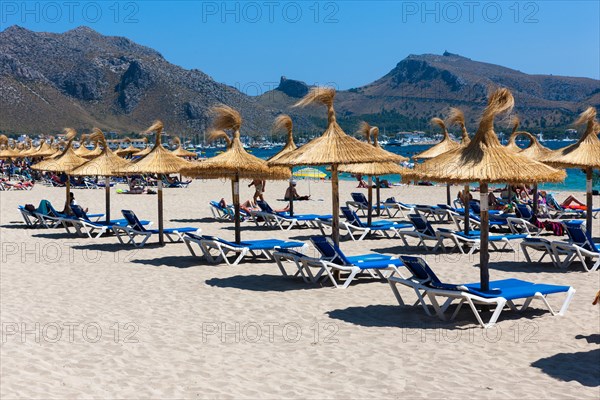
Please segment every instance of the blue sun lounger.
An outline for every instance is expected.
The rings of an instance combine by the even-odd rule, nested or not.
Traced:
[[[570,221],[564,221],[563,224],[570,239],[570,242],[552,242],[551,247],[555,257],[556,263],[559,268],[568,268],[575,260],[580,260],[585,270],[589,272],[596,271],[600,266],[600,246],[594,242],[593,238],[588,233],[586,229],[585,221],[579,220],[572,220]]]
[[[447,250],[443,240],[448,239],[452,241],[455,246],[454,246],[453,250],[457,250],[462,254],[467,254],[462,246],[467,246],[469,250],[468,254],[472,254],[481,248],[481,232],[477,230],[470,231],[468,235],[461,231],[456,231],[441,229],[437,231],[440,238],[440,243],[443,248]],[[508,249],[515,251],[512,241],[525,239],[530,236],[527,234],[507,234],[495,235],[493,234],[488,236],[488,243],[493,250],[504,250]]]
[[[379,233],[386,237],[397,236],[400,229],[406,229],[411,227],[411,223],[399,223],[387,220],[373,220],[370,225],[368,225],[362,221],[355,211],[350,209],[349,207],[341,207],[341,210],[346,220],[343,223],[348,233],[352,240],[357,241],[363,240],[364,238],[373,233]]]
[[[292,216],[287,212],[277,212],[273,210],[267,202],[259,200],[258,199],[257,204],[261,210],[257,215],[263,218],[266,225],[273,226],[277,226],[283,230],[291,230],[294,226],[321,229],[320,222],[326,222],[332,219],[332,215],[302,214],[295,214]]]
[[[304,248],[305,244],[301,242],[273,239],[244,241],[238,244],[223,239],[218,237],[195,234],[187,232],[183,239],[189,250],[193,256],[198,256],[191,245],[196,243],[200,248],[203,257],[210,263],[216,264],[224,261],[228,265],[236,265],[249,254],[253,258],[258,258],[263,256],[268,260],[273,260],[272,252],[281,249],[291,249]],[[234,253],[238,255],[230,261],[229,253]]]
[[[143,247],[148,239],[152,236],[159,233],[159,229],[146,229],[143,224],[138,218],[134,212],[130,210],[122,210],[121,212],[127,221],[127,225],[113,225],[112,229],[115,233],[120,243],[124,244],[131,244],[136,247]],[[163,229],[163,234],[172,242],[183,241],[183,234],[191,232],[200,233],[201,229],[190,227],[183,227],[179,228],[167,228]],[[144,237],[141,242],[136,242],[136,237],[140,236]],[[130,239],[126,243],[121,236],[126,236]]]
[[[369,205],[368,200],[364,194],[359,192],[351,193],[352,200],[346,202],[346,207],[352,208],[355,211],[361,212],[362,216],[366,216],[369,209]],[[379,205],[379,210],[385,211],[386,207],[385,204]],[[377,205],[372,205],[373,211],[378,209]]]
[[[422,246],[425,250],[434,252],[442,245],[439,232],[443,229],[436,231],[428,220],[422,214],[410,214],[409,218],[414,228],[413,230],[404,230],[397,232],[407,248],[409,245],[405,237],[413,237],[419,240],[417,246]],[[426,244],[426,241],[436,241],[434,247],[430,249]]]
[[[334,244],[330,237],[323,236],[314,236],[309,238],[317,250],[321,253],[321,257],[317,262],[312,264],[313,267],[316,264],[320,266],[320,270],[315,276],[317,281],[321,276],[325,276],[333,283],[335,287],[344,289],[348,287],[353,280],[360,274],[365,273],[374,278],[384,278],[390,274],[398,272],[398,268],[403,266],[402,262],[396,257],[373,253],[354,256],[346,256],[339,247]],[[334,271],[339,271],[349,274],[342,283],[335,276]]]
[[[92,221],[84,210],[78,205],[73,205],[71,208],[76,218],[71,222],[78,234],[84,236],[86,235],[90,238],[98,238],[102,235],[112,230],[113,225],[125,226],[129,225],[127,219],[119,219],[107,221]],[[151,224],[151,222],[143,220],[139,222],[144,226]],[[98,232],[94,235],[97,230]]]
[[[422,258],[405,256],[398,257],[412,274],[411,278],[405,278],[397,274],[388,277],[388,281],[400,305],[405,305],[396,286],[401,284],[414,290],[417,295],[421,305],[428,315],[431,315],[425,302],[425,295],[429,299],[435,312],[440,319],[447,320],[445,313],[453,302],[459,300],[458,306],[449,320],[454,320],[463,305],[468,304],[481,327],[488,328],[495,324],[506,305],[515,311],[521,311],[528,308],[532,300],[537,299],[542,301],[552,315],[564,315],[575,293],[575,289],[569,286],[541,284],[515,279],[496,280],[489,283],[490,291],[481,291],[479,283],[474,283],[459,285],[443,283],[430,268]],[[559,312],[554,311],[546,299],[547,295],[566,293],[566,297]],[[495,305],[495,309],[487,323],[483,321],[477,305]],[[437,297],[447,298],[442,306],[437,302]],[[525,300],[519,309],[514,300]]]

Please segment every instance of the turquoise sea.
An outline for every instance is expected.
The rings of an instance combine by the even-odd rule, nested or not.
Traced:
[[[585,173],[578,169],[567,169],[567,177],[563,183],[554,184],[540,184],[540,189],[552,191],[585,191]],[[402,155],[406,157],[410,157],[423,151],[432,146],[430,145],[422,145],[417,144],[413,145],[391,146],[385,146],[385,149],[391,152]],[[281,147],[275,147],[271,149],[260,149],[256,148],[248,149],[253,155],[263,159],[267,159],[281,150]],[[549,141],[542,144],[551,149],[557,149],[569,145],[575,141]],[[202,155],[208,157],[212,157],[219,151],[224,151],[223,147],[214,149],[208,149]],[[400,180],[398,175],[392,175],[388,176],[383,176],[382,179],[386,179],[392,182],[397,182]],[[355,179],[346,173],[340,173],[340,179],[349,180]],[[596,179],[593,184],[593,188],[597,190],[600,189],[600,182]],[[331,176],[324,166],[318,168],[329,176]],[[522,147],[526,146],[529,142],[517,143]]]

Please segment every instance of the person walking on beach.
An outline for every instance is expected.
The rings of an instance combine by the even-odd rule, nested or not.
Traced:
[[[256,205],[257,199],[264,201],[263,193],[264,193],[266,182],[267,181],[259,179],[255,179],[247,186],[249,187],[254,186],[255,188],[255,192],[253,198],[254,205]]]

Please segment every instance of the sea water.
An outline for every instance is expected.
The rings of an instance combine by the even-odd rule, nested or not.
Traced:
[[[567,192],[578,191],[585,191],[586,187],[585,185],[586,177],[585,172],[580,169],[567,169],[567,176],[563,183],[542,183],[538,186],[541,190]],[[415,155],[431,147],[431,145],[415,144],[410,145],[394,146],[383,146],[387,151],[407,157],[411,158]],[[256,148],[248,149],[253,155],[262,159],[267,159],[271,157],[281,150],[281,147],[274,147],[270,149],[262,149]],[[549,141],[541,143],[545,146],[554,150],[574,143],[574,141]],[[212,157],[225,149],[220,148],[214,149],[206,149],[206,153],[201,156]],[[398,175],[384,175],[379,179],[386,179],[390,182],[394,183],[400,180]],[[339,177],[343,180],[353,180],[356,179],[347,173],[340,173]],[[596,178],[593,182],[593,189],[600,190],[600,179]],[[326,170],[326,166],[320,166],[316,168],[327,174],[328,179],[330,176],[330,172]],[[529,142],[517,142],[521,147],[525,147]]]

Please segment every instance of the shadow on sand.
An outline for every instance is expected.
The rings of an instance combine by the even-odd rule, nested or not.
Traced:
[[[430,317],[426,315],[420,306],[378,305],[370,305],[368,306],[357,306],[334,310],[328,312],[329,317],[357,325],[369,327],[391,327],[423,329],[479,329],[477,322],[471,311],[468,307],[463,307],[454,321],[443,321],[434,316]],[[530,318],[548,314],[545,310],[532,308],[518,313],[505,312],[501,315],[502,320],[513,320],[525,318]],[[447,315],[452,315],[456,306],[451,306],[447,311]],[[485,321],[489,320],[491,313],[483,313],[482,317]],[[431,310],[433,315],[435,315],[433,310]]]
[[[222,278],[213,278],[206,280],[206,284],[212,286],[222,288],[231,288],[254,291],[267,292],[282,292],[294,290],[308,290],[321,288],[321,286],[312,285],[306,283],[300,279],[292,279],[277,275],[237,275],[232,277]]]
[[[568,353],[561,353],[536,361],[531,364],[533,367],[538,368],[548,375],[556,379],[567,382],[571,381],[575,381],[587,387],[596,387],[600,386],[600,348],[586,352]]]

